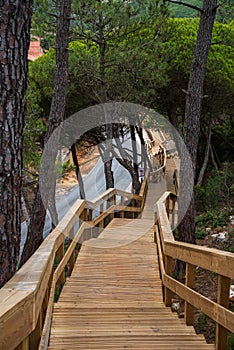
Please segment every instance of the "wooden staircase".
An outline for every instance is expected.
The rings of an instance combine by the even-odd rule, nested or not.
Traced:
[[[66,282],[61,293],[59,300],[55,305],[52,320],[49,346],[49,350],[94,349],[99,350],[110,349],[133,349],[137,350],[158,349],[197,350],[214,349],[214,345],[208,345],[203,336],[196,334],[192,326],[186,326],[183,321],[163,303],[162,288],[159,269],[157,252],[152,228],[153,220],[152,204],[156,201],[154,196],[148,196],[141,219],[113,219],[100,235],[99,238],[91,240],[82,246],[71,276]],[[151,187],[150,193],[154,192]]]
[[[168,192],[178,188],[177,178],[174,172],[176,159],[171,158],[166,163],[164,151],[164,159],[158,170],[152,173],[146,172],[139,195],[130,193],[117,189],[109,189],[92,201],[77,200],[58,225],[26,263],[0,290],[0,350],[24,350],[119,349],[154,349],[201,350],[206,349],[227,350],[228,337],[230,332],[234,333],[234,313],[230,310],[229,299],[229,289],[234,277],[234,255],[231,253],[176,241],[172,232],[173,224],[177,221],[178,211],[177,197],[174,193]],[[218,278],[217,291],[217,301],[210,300],[196,291],[195,286],[196,266],[217,274]],[[194,321],[194,309],[199,310],[216,322],[216,345],[207,345],[204,337],[196,334],[192,326]],[[184,320],[178,318],[176,313],[172,313],[170,307],[174,293],[183,299],[185,312]],[[176,258],[185,262],[186,274],[184,284],[173,278],[173,265]],[[58,302],[54,303],[54,296],[61,291]],[[76,251],[83,242],[77,260]],[[100,235],[95,239],[98,231]]]

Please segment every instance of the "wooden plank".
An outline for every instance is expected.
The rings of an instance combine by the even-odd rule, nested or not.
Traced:
[[[223,251],[217,249],[204,247],[182,242],[174,241],[165,241],[165,254],[175,259],[179,259],[186,262],[191,264],[214,272],[220,275],[224,275],[229,278],[234,279],[234,268],[233,270],[234,262],[234,254],[229,252]]]
[[[172,264],[173,262],[171,258],[167,256],[165,258],[165,272],[170,276],[172,276],[172,272],[173,272],[172,268]],[[171,306],[172,294],[172,292],[167,288],[166,287],[164,292],[165,294],[164,298],[165,296],[165,305],[167,306]]]
[[[51,331],[49,350],[56,349],[100,349],[104,350],[130,348],[137,350],[158,349],[176,349],[180,348],[187,350],[196,349],[214,349],[214,346],[207,345],[203,337],[196,335],[193,327],[186,327],[170,309],[164,306],[162,298],[162,287],[160,279],[158,262],[154,240],[153,221],[148,219],[113,219],[96,240],[100,242],[106,239],[113,243],[128,236],[140,234],[139,238],[119,248],[97,248],[84,244],[81,249],[71,276],[67,281],[62,291],[58,302],[54,308]]]
[[[181,322],[167,308],[163,307],[160,277],[152,230],[154,215],[151,210],[156,199],[150,195],[144,204],[145,199],[144,195],[148,187],[148,182],[146,178],[141,189],[143,195],[136,197],[125,193],[117,194],[123,197],[136,199],[142,202],[141,208],[114,206],[116,210],[140,213],[145,203],[143,214],[147,219],[137,219],[133,223],[113,220],[112,226],[103,231],[100,241],[107,238],[111,244],[108,249],[83,246],[80,253],[70,278],[66,281],[54,313],[51,337],[51,349],[57,341],[57,348],[61,350],[65,348],[100,349],[124,348],[126,344],[135,349],[151,349],[157,346],[161,349],[177,346],[192,349],[194,344],[200,349],[207,349],[204,339],[196,335],[192,327],[184,327]],[[14,348],[19,344],[38,326],[35,333],[36,337],[32,347],[36,348],[41,333],[42,319],[38,317],[44,307],[43,303],[50,283],[55,253],[64,241],[64,237],[70,235],[75,224],[87,207],[91,210],[102,204],[112,196],[119,192],[114,189],[110,189],[92,203],[84,201],[78,201],[64,218],[59,225],[43,243],[27,265],[9,282],[8,287],[1,290],[1,296],[5,296],[6,304],[0,307],[0,348]],[[50,298],[42,338],[47,342],[53,304],[54,285],[58,276],[74,253],[75,238],[66,252],[66,256],[61,256],[61,262],[54,276]],[[130,240],[116,250],[116,243],[122,242],[127,235]],[[169,334],[173,340],[169,341]],[[140,239],[137,234],[143,235]],[[13,293],[9,297],[8,292]]]
[[[28,334],[28,330],[32,331],[34,326],[33,323],[34,318],[33,309],[33,300],[29,291],[15,291],[11,289],[7,291],[5,287],[5,298],[0,301],[4,305],[5,303],[5,312],[1,306],[1,312],[4,313],[4,319],[2,315],[1,318],[4,322],[0,321],[0,349],[13,349],[27,338]]]
[[[187,263],[186,266],[186,286],[193,289],[195,286],[195,266]],[[186,301],[185,302],[185,321],[187,325],[193,325],[194,323],[194,307]]]
[[[195,291],[190,289],[186,286],[172,278],[164,274],[163,279],[163,284],[182,298],[195,307],[203,312],[208,316],[221,325],[225,328],[234,333],[234,313],[227,309],[221,306],[207,298]]]
[[[230,285],[231,281],[230,278],[225,277],[220,275],[218,275],[218,294],[217,303],[228,309],[229,307],[229,297]],[[219,324],[216,324],[216,350],[226,350],[227,348],[228,330],[224,327]]]

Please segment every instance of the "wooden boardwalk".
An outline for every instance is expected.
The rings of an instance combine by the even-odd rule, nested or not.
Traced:
[[[170,309],[164,306],[162,296],[162,287],[160,278],[156,246],[153,240],[153,212],[152,208],[156,196],[150,195],[147,200],[143,214],[141,219],[114,219],[96,240],[93,244],[84,244],[81,249],[72,274],[67,280],[58,301],[54,306],[49,347],[50,350],[93,349],[99,350],[112,349],[132,349],[139,350],[156,349],[197,350],[214,349],[213,345],[206,344],[203,336],[195,334],[194,328],[186,326]],[[160,195],[160,188],[150,188],[158,184],[150,184],[149,193],[155,193]],[[126,240],[129,235],[131,239]]]

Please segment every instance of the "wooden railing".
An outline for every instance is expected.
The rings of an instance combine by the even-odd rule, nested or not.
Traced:
[[[166,192],[155,205],[155,240],[157,245],[161,275],[164,293],[164,301],[167,306],[171,306],[172,292],[181,297],[185,302],[185,321],[187,325],[193,325],[194,321],[194,308],[198,309],[216,322],[216,350],[227,350],[227,345],[228,331],[234,333],[234,313],[229,310],[229,294],[231,279],[234,279],[234,254],[229,252],[204,247],[186,243],[175,241],[171,228],[171,223],[174,219],[175,213],[174,209],[176,201],[176,195]],[[195,291],[195,275],[197,266],[203,269],[211,271],[218,275],[217,302],[215,302]],[[186,263],[185,285],[172,277],[173,274],[174,262],[177,258]]]
[[[161,181],[165,174],[166,164],[166,160],[167,158],[166,153],[166,149],[162,146],[157,144],[156,140],[154,140],[149,143],[150,147],[151,161],[152,161],[153,169],[150,174],[151,181],[156,182],[157,182]],[[154,147],[156,147],[157,148],[157,152],[154,152]]]
[[[129,217],[134,218],[140,214],[144,206],[148,185],[149,173],[148,170],[142,183],[139,195],[129,193],[115,189],[109,189],[94,201],[78,200],[71,208],[59,224],[45,240],[33,255],[11,279],[4,285],[0,291],[0,350],[13,349],[21,350],[33,349],[46,349],[48,342],[51,318],[55,294],[58,294],[65,282],[67,276],[71,274],[80,244],[85,240],[96,235],[97,230],[101,231],[109,221],[115,217]]]

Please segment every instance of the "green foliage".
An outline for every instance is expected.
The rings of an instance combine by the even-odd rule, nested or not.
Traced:
[[[34,172],[38,173],[43,149],[43,142],[44,134],[46,130],[46,125],[40,117],[39,119],[34,116],[31,116],[26,118],[26,124],[24,130],[24,147],[23,151],[24,157],[24,167],[30,169]]]
[[[220,0],[219,2],[219,6],[217,14],[217,20],[223,23],[227,23],[234,19],[234,0]]]
[[[207,211],[200,215],[196,217],[195,221],[197,228],[198,234],[202,235],[202,232],[204,232],[206,227],[209,227],[213,229],[217,227],[221,227],[226,225],[228,223],[229,219],[230,212],[227,210],[220,209],[222,210],[213,210]]]
[[[95,45],[89,46],[81,42],[71,42],[69,45],[70,52],[69,57],[69,85],[67,95],[67,103],[66,114],[69,116],[77,111],[95,103],[95,91],[98,79],[97,78],[98,67],[97,60],[97,49]],[[49,114],[53,91],[55,68],[55,49],[50,49],[49,51],[30,65],[29,73],[30,85],[29,83],[28,104],[32,103],[31,99],[36,93],[38,105],[34,107],[34,113],[37,112],[37,114],[47,118]]]
[[[203,229],[196,229],[196,239],[201,239],[205,238],[207,234],[205,230]]]
[[[217,154],[219,158],[222,162],[227,162],[231,160],[233,160],[233,156],[234,134],[234,116],[232,115],[231,108],[230,109],[230,117],[228,118],[219,118],[217,122],[212,127],[213,133],[212,137],[213,143],[213,145],[217,145],[219,146],[215,148]]]
[[[36,173],[38,173],[40,164],[41,154],[42,154],[44,141],[43,141],[46,128],[46,123],[44,118],[44,114],[41,102],[42,102],[42,97],[41,90],[36,86],[34,81],[30,81],[29,88],[27,90],[27,110],[24,131],[24,146],[23,151],[24,163],[24,167],[31,170]],[[29,63],[29,80],[30,80],[30,76],[33,63]]]
[[[157,52],[159,48],[159,40],[154,39],[162,24],[161,14],[166,14],[166,10],[162,5],[158,6],[157,2],[149,0],[144,2],[136,1],[132,3],[116,1],[101,2],[92,0],[84,2],[73,2],[73,17],[71,33],[73,38],[77,38],[80,40],[71,42],[69,46],[69,83],[66,112],[68,116],[90,105],[98,103],[102,100],[101,92],[102,82],[100,76],[100,53],[101,47],[105,46],[105,78],[108,96],[112,100],[125,100],[147,104],[149,100],[155,99],[155,88],[166,84],[165,68],[167,63],[162,62],[162,56],[158,57]],[[40,105],[44,114],[48,116],[53,88],[53,81],[55,62],[54,50],[52,49],[34,63],[31,69],[30,80],[31,87],[39,90],[40,98]],[[99,30],[101,25],[102,34]]]
[[[207,68],[207,74],[211,79],[213,74],[215,74],[215,82],[213,78],[212,81],[218,85],[225,80],[233,91],[234,84],[233,80],[234,72],[233,62],[234,52],[234,21],[227,24],[224,24],[216,22],[214,26],[212,41],[212,43],[209,54]]]
[[[31,37],[41,37],[41,42],[42,48],[48,50],[51,46],[55,45],[56,20],[56,2],[52,0],[33,0],[33,13],[32,20]]]
[[[73,165],[75,164],[71,164],[70,160],[66,160],[68,161],[64,162],[62,167],[63,171],[63,173],[62,171],[63,176],[67,173],[69,173],[71,171],[76,169],[77,168]]]
[[[73,170],[75,170],[75,166],[69,162],[71,161],[69,160],[68,160],[63,163],[62,163],[59,161],[56,162],[55,167],[55,178],[57,179],[61,179],[66,174]]]
[[[187,18],[179,19],[168,19],[168,26],[161,28],[161,37],[163,40],[160,50],[164,62],[168,63],[166,74],[168,78],[166,86],[157,90],[157,92],[160,97],[157,101],[157,107],[162,114],[168,114],[168,111],[172,110],[178,114],[184,115],[185,102],[186,94],[181,92],[182,90],[186,91],[188,83],[189,75],[197,33],[199,21],[199,18]],[[203,101],[203,115],[210,113],[214,116],[220,117],[220,114],[230,113],[233,108],[234,90],[233,80],[234,72],[233,60],[234,54],[234,47],[233,43],[234,33],[234,27],[232,23],[224,24],[216,22],[214,26],[213,33],[213,38],[207,65],[204,89],[204,93],[207,97]]]
[[[86,43],[79,41],[74,41],[69,44],[70,53],[69,56],[69,83],[67,97],[66,114],[69,116],[78,111],[91,105],[99,102],[97,97],[99,93],[100,89],[100,83],[98,78],[99,74],[98,57],[98,47],[94,44],[87,45]]]
[[[227,23],[234,18],[234,0],[220,0],[219,3],[219,7],[217,13],[216,20],[223,23]],[[189,18],[198,16],[198,11],[189,7],[174,3],[170,3],[169,8],[170,16],[180,18],[190,17]],[[200,8],[202,8],[203,4],[203,0],[192,0],[188,1],[189,4],[194,5]]]
[[[227,350],[233,350],[234,348],[234,334],[229,334],[228,339],[228,346]]]
[[[233,206],[233,201],[234,201],[233,197],[234,191],[233,193],[234,173],[234,163],[224,163],[222,169],[218,173],[214,171],[212,173],[208,178],[204,187],[205,193],[203,199],[203,203],[205,203],[205,208],[218,208],[224,205],[228,207]]]
[[[74,4],[73,12],[77,20],[76,25],[73,29],[74,36],[79,40],[83,40],[91,46],[95,44],[98,49],[97,56],[97,61],[98,69],[96,73],[96,81],[91,77],[91,90],[93,94],[99,102],[103,100],[103,89],[105,87],[109,100],[127,100],[133,102],[145,102],[148,96],[155,91],[152,81],[161,85],[158,78],[162,79],[161,73],[163,64],[157,60],[157,56],[154,55],[155,49],[155,35],[159,29],[158,25],[167,13],[165,5],[158,1],[147,0],[143,2],[139,0],[132,2],[119,1],[113,0],[100,2],[98,1],[89,0],[85,2],[78,2]]]
[[[107,69],[107,80],[109,88],[109,92],[112,99],[128,101],[145,105],[151,107],[151,103],[157,98],[157,89],[166,85],[167,83],[167,77],[166,70],[168,67],[168,63],[162,59],[163,55],[163,47],[160,36],[155,40],[155,34],[159,29],[163,22],[159,21],[154,23],[154,26],[140,30],[137,35],[133,34],[122,41],[114,51],[115,60],[116,64]],[[108,54],[108,59],[112,59],[111,58]]]
[[[179,18],[188,17],[194,17],[198,15],[198,11],[189,7],[181,5],[181,4],[170,3],[169,6],[171,16]],[[202,0],[190,0],[189,3],[189,4],[202,8]]]
[[[101,26],[101,37],[107,41],[112,41],[119,38],[119,35],[125,36],[129,33],[129,29],[135,26],[140,27],[146,24],[149,25],[153,22],[158,15],[159,12],[166,12],[166,7],[162,3],[159,7],[159,1],[149,0],[142,2],[141,0],[129,1],[124,1],[110,0],[106,1],[92,0],[87,0],[85,1],[73,2],[73,6],[72,11],[76,20],[73,26],[73,33],[77,35],[76,39],[81,39],[85,38],[94,42],[98,43],[100,39],[100,24]]]
[[[207,321],[207,316],[203,313],[202,312],[199,316],[200,327],[202,332],[204,332],[206,327]]]
[[[101,87],[100,74],[100,54],[98,26],[95,21],[98,15],[102,16],[106,47],[105,79],[108,91],[108,98],[112,100],[121,100],[138,103],[156,109],[163,114],[175,108],[177,113],[183,116],[185,103],[185,94],[180,91],[187,89],[189,73],[198,26],[198,19],[169,19],[167,24],[161,14],[166,15],[166,9],[153,1],[126,3],[120,5],[119,1],[103,2],[101,6],[96,6],[98,2],[89,0],[88,2],[73,3],[72,38],[80,38],[80,41],[72,41],[69,46],[69,85],[67,99],[66,115],[69,116],[75,112],[86,107],[100,102],[100,91]],[[226,24],[216,23],[214,28],[213,43],[208,63],[204,94],[209,96],[203,100],[203,110],[204,116],[211,112],[214,117],[220,118],[221,113],[231,113],[234,94],[233,78],[234,74],[232,61],[234,53],[233,45],[233,23]],[[46,54],[30,64],[29,69],[28,109],[25,134],[32,128],[31,135],[26,136],[26,143],[36,145],[43,134],[45,125],[41,121],[48,118],[53,90],[53,80],[55,69],[55,50],[51,49]],[[48,6],[48,11],[54,13],[53,2],[43,0],[34,2],[38,7],[35,13],[40,16],[40,6]],[[223,125],[221,132],[225,139],[233,141],[233,128]],[[221,143],[222,155],[227,148],[225,144]],[[219,133],[218,127],[222,124],[219,119],[216,129]]]
[[[38,99],[38,106],[34,106],[33,114],[37,113],[39,115],[46,117],[49,115],[50,108],[53,91],[54,78],[55,68],[55,50],[50,48],[49,52],[40,57],[35,61],[30,63],[29,70],[29,81],[28,96],[27,100],[30,105],[31,103],[31,97],[36,94]]]

